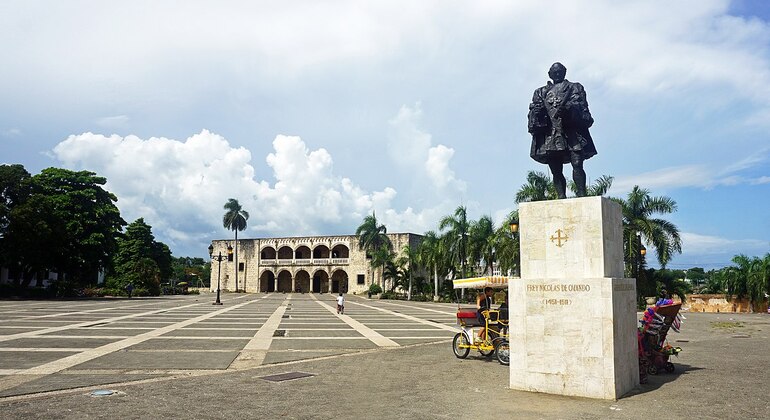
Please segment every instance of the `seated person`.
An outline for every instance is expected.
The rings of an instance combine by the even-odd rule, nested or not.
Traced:
[[[493,289],[490,287],[485,287],[484,293],[477,295],[477,315],[480,325],[485,325],[485,319],[482,313],[484,311],[491,309]],[[479,337],[483,340],[485,331],[483,327],[479,333]]]

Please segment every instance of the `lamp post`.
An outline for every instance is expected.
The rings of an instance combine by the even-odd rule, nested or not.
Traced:
[[[214,247],[212,243],[208,248],[209,254],[211,259],[218,262],[217,290],[216,300],[212,305],[222,305],[220,298],[220,288],[221,266],[221,262],[226,258],[233,252],[233,248],[228,244],[227,251],[228,255],[223,256],[219,250],[217,257],[213,256]]]
[[[515,219],[510,222],[509,227],[513,237],[514,243],[515,247],[517,235],[519,227],[519,221]],[[514,277],[520,277],[520,257],[518,262],[515,257],[516,254],[514,253]],[[519,258],[520,256],[520,248],[519,250]]]

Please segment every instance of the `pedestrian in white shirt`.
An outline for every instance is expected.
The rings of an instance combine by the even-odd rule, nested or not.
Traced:
[[[340,314],[344,314],[344,303],[345,299],[343,295],[343,293],[339,293],[339,296],[335,299],[337,299],[337,313]]]

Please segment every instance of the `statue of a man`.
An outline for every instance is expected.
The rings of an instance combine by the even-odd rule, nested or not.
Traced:
[[[571,163],[573,170],[573,180],[577,187],[577,197],[586,196],[586,176],[583,166],[583,161],[598,154],[588,130],[594,121],[590,114],[584,88],[581,84],[566,80],[566,67],[558,62],[552,65],[548,73],[551,80],[546,85],[535,90],[528,114],[528,130],[532,135],[532,140],[530,156],[535,160],[549,166],[559,198],[566,198],[566,180],[563,174],[563,164]]]

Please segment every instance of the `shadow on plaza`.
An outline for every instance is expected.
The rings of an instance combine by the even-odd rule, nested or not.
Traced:
[[[657,390],[666,384],[677,380],[680,376],[689,374],[691,372],[705,369],[700,367],[677,363],[674,360],[675,370],[673,373],[661,372],[655,375],[647,375],[648,382],[640,385],[632,391],[622,397],[624,398]]]

